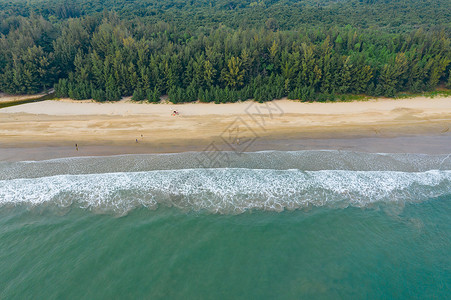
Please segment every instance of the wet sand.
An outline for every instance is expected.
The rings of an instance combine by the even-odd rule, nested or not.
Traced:
[[[330,150],[381,153],[411,153],[434,154],[450,154],[451,134],[443,134],[441,135],[425,135],[403,136],[389,138],[375,137],[336,138],[314,139],[310,138],[294,139],[273,139],[261,138],[255,141],[245,152],[278,150],[279,151],[320,150]],[[216,144],[217,150],[210,145],[197,144],[183,145],[172,144],[164,145],[137,144],[128,146],[111,144],[107,145],[79,144],[78,152],[74,146],[61,146],[56,143],[45,144],[39,143],[34,145],[30,144],[25,147],[0,147],[0,161],[44,160],[69,157],[90,156],[103,156],[133,154],[172,153],[195,151],[235,151],[226,144]],[[236,151],[233,155],[239,155],[241,151]]]

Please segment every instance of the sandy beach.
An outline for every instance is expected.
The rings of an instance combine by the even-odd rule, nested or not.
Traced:
[[[448,153],[447,146],[450,140],[451,110],[451,97],[424,98],[418,97],[410,99],[381,99],[365,101],[328,103],[303,103],[284,99],[261,104],[251,101],[229,104],[215,104],[193,103],[180,105],[135,103],[125,100],[115,103],[97,103],[90,101],[54,100],[32,103],[0,109],[0,159],[12,159],[16,156],[24,157],[31,153],[33,158],[46,158],[62,156],[194,151],[211,150],[235,151],[280,150],[296,150],[312,148],[340,148],[363,149],[384,152],[394,151],[441,152]],[[415,148],[404,139],[416,137]],[[79,145],[79,151],[75,152],[75,144]],[[179,115],[172,115],[175,110]],[[426,136],[433,140],[427,141]]]

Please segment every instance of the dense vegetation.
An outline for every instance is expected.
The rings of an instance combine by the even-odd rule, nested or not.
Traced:
[[[117,100],[124,96],[132,96],[136,100],[159,101],[161,95],[167,94],[172,102],[199,101],[231,102],[252,98],[261,102],[286,96],[292,99],[324,101],[345,94],[360,94],[392,96],[399,92],[419,92],[436,88],[439,84],[450,85],[451,40],[450,35],[451,1],[437,0],[395,0],[293,1],[198,0],[186,1],[179,0],[93,1],[82,0],[68,1],[53,0],[15,1],[0,0],[0,91],[10,93],[34,93],[55,87],[57,96],[78,99]]]

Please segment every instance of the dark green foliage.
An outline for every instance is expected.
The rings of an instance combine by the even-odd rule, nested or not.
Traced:
[[[140,88],[139,88],[135,90],[132,97],[132,100],[136,101],[140,101],[145,100],[147,96],[145,92]]]
[[[55,96],[59,98],[62,98],[69,97],[69,91],[68,80],[66,79],[60,79],[58,83],[55,84]]]
[[[98,16],[102,17],[105,11],[116,11],[122,20],[139,19],[142,23],[156,24],[160,22],[172,22],[182,31],[202,28],[206,31],[221,24],[231,28],[264,28],[271,31],[282,30],[291,30],[307,24],[315,28],[325,24],[343,27],[349,24],[361,28],[372,28],[392,32],[403,32],[410,31],[418,26],[430,28],[445,24],[449,25],[451,5],[449,0],[339,0],[269,0],[265,1],[225,0],[172,0],[168,1],[156,0],[49,0],[0,0],[0,20],[13,16],[20,16],[41,15],[45,18],[53,21],[84,16]],[[185,42],[191,38],[190,34],[182,34],[170,37],[176,41]],[[0,33],[7,33],[9,28],[7,24],[0,26]],[[341,35],[343,45],[348,42],[346,36]]]
[[[106,95],[104,91],[100,89],[97,89],[93,88],[91,92],[91,95],[93,100],[101,102],[106,101]]]
[[[156,103],[160,101],[161,92],[159,91],[158,87],[155,86],[153,90],[148,90],[147,93],[147,98],[148,102]]]
[[[116,101],[121,99],[121,93],[118,85],[114,77],[113,78],[113,74],[110,74],[108,79],[105,85],[105,97],[107,101]]]
[[[402,91],[417,92],[435,89],[439,85],[450,85],[451,40],[449,33],[449,2],[440,0],[412,1],[301,1],[232,2],[226,1],[162,1],[150,0],[128,1],[92,1],[78,0],[63,3],[55,0],[27,1],[20,0],[15,2],[0,0],[0,92],[15,93],[36,93],[55,86],[56,96],[101,101],[116,101],[127,95],[138,101],[159,102],[161,96],[166,94],[173,103],[197,101],[221,103],[252,99],[261,102],[284,97],[306,101],[332,101],[344,94],[364,94],[378,96],[393,96]],[[419,17],[420,7],[424,13]]]
[[[68,96],[73,99],[78,100],[82,100],[91,98],[91,85],[86,82],[81,82],[79,83],[75,82],[73,83],[69,83],[68,86]]]
[[[304,87],[296,88],[288,95],[289,99],[299,99],[302,101],[307,102],[314,101],[317,99],[317,95],[313,87],[309,87],[305,86]]]

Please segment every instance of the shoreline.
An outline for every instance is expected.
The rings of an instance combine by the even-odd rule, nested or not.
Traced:
[[[261,104],[256,102],[245,102],[226,104],[207,104],[201,103],[179,104],[142,104],[123,101],[116,103],[101,103],[48,100],[0,109],[0,161],[19,160],[36,160],[75,156],[163,153],[172,153],[203,150],[246,152],[270,150],[290,151],[301,150],[344,150],[370,152],[397,152],[435,154],[449,153],[451,141],[451,97],[421,98],[393,100],[383,99],[360,102],[306,103],[284,100],[278,100]],[[172,116],[172,110],[177,110],[180,115]],[[75,151],[75,144],[79,145],[79,151]]]
[[[220,144],[217,150],[205,145],[148,145],[144,144],[136,145],[106,144],[79,144],[78,152],[74,146],[62,145],[55,143],[39,143],[22,146],[4,147],[0,146],[0,161],[10,162],[17,161],[38,161],[65,158],[78,157],[134,155],[159,154],[173,154],[189,152],[201,152],[208,151],[212,153],[219,151],[227,151],[235,155],[242,153],[272,151],[342,151],[385,154],[386,153],[400,153],[433,155],[450,154],[451,134],[445,135],[416,135],[392,137],[368,137],[334,138],[280,139],[261,139],[255,142],[252,147],[242,152],[233,153],[233,149]]]

